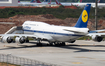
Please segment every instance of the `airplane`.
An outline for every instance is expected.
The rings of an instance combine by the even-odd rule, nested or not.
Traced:
[[[35,0],[38,2],[36,3],[41,3],[41,1],[39,0]]]
[[[42,3],[41,2],[40,0],[31,0],[31,2],[21,2],[24,3],[36,3],[34,2],[38,3]],[[17,1],[20,3],[20,0]]]
[[[52,2],[52,0],[45,0],[42,2],[39,0],[31,0],[31,2],[20,2],[20,0],[18,0],[18,5],[21,6],[41,6],[39,5],[43,6],[50,5],[56,5],[54,6],[61,5],[69,5],[70,6],[72,4],[68,3],[62,3],[62,4],[57,0],[54,1],[56,2]]]
[[[25,4],[37,3],[41,3],[40,0],[32,0],[29,2],[20,2],[20,0],[18,0],[18,3]]]
[[[45,2],[48,2],[48,4],[53,4],[53,5],[56,5],[57,4],[57,5],[61,5],[61,3],[58,0],[55,0],[55,2],[52,2],[52,0],[44,0],[44,4]],[[43,2],[42,2],[43,3]],[[55,2],[56,2],[56,3]]]
[[[61,3],[57,0],[55,0],[57,5],[69,6],[74,5],[72,3],[68,2],[61,2]],[[81,3],[82,1],[83,0],[79,0],[78,3]]]
[[[41,6],[39,5],[44,6],[51,4],[55,4],[56,3],[51,3],[51,0],[48,0],[48,3],[47,0],[43,2],[42,2],[39,0],[31,0],[31,2],[19,2],[18,5],[21,6]]]
[[[41,3],[41,1],[39,0],[31,0],[31,3]]]
[[[39,5],[44,6],[49,5],[53,5],[57,6],[57,5],[70,6],[73,4],[71,3],[61,3],[57,0],[54,1],[56,2],[52,2],[52,0],[45,0],[42,2],[39,1],[41,0],[31,0],[30,4],[29,2],[23,2],[17,1],[20,3],[18,3],[21,7],[22,5],[25,6],[41,6]],[[83,1],[81,0],[77,1],[79,2]]]
[[[36,39],[38,41],[37,45],[42,45],[41,41],[45,41],[44,40],[48,41],[50,45],[56,44],[54,45],[60,45],[64,46],[65,44],[65,42],[73,43],[79,38],[85,36],[91,36],[94,41],[101,42],[103,38],[104,36],[105,38],[105,33],[95,33],[98,32],[105,31],[105,30],[99,30],[89,31],[89,29],[87,27],[88,22],[89,18],[90,8],[91,8],[91,4],[87,4],[83,10],[83,11],[80,16],[75,26],[73,27],[63,26],[51,25],[43,22],[33,21],[25,21],[22,26],[21,29],[22,30],[18,30],[20,29],[19,27],[17,30],[13,30],[14,27],[9,30],[4,34],[0,34],[1,38],[1,42],[8,43],[14,42],[13,41],[14,38],[15,40],[15,42],[20,43],[24,43],[29,41],[28,38],[30,37]],[[14,37],[15,35],[15,39]],[[20,34],[17,34],[18,33]]]
[[[33,3],[42,3],[38,0],[32,0],[29,2],[20,2],[20,0],[18,0],[18,5],[21,6],[34,6],[35,4]],[[37,4],[36,5],[37,7]]]
[[[72,5],[76,5],[75,6],[83,8],[87,3],[86,3],[80,2],[82,3],[72,3]],[[105,3],[100,3],[100,0],[98,0],[98,7],[101,8],[105,7]],[[91,7],[95,8],[95,3],[90,3],[92,2],[88,3],[91,4]],[[81,0],[81,1],[82,1],[83,0]]]

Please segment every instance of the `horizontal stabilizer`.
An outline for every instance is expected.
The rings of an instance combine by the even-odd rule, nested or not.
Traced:
[[[83,33],[85,32],[81,32],[72,30],[65,29],[63,30],[68,31],[76,33]]]

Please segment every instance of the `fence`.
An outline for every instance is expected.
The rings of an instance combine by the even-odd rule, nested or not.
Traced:
[[[7,66],[8,66],[8,64],[16,64],[16,65],[20,65],[20,66],[58,66],[53,64],[48,64],[48,63],[41,62],[36,60],[26,59],[26,58],[21,58],[21,57],[12,56],[13,55],[7,54],[6,56],[5,54],[0,54],[0,62],[5,62]],[[0,66],[2,66],[2,65],[0,65]],[[3,64],[1,63],[1,64]]]

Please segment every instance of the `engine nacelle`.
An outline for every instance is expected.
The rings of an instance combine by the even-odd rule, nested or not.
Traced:
[[[1,40],[1,42],[8,43],[9,43],[13,42],[13,38],[8,36],[4,36]]]
[[[92,36],[92,40],[97,42],[101,42],[103,39],[103,37],[99,36]]]
[[[16,37],[15,40],[17,43],[21,43],[21,44],[25,42],[25,37]]]

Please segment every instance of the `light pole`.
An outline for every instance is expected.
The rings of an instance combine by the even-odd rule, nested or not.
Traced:
[[[95,28],[97,31],[97,0],[95,0]]]

